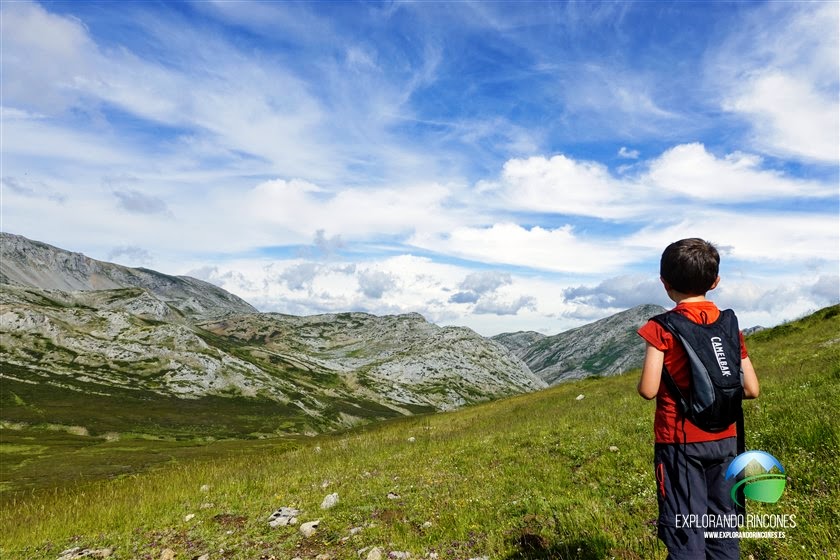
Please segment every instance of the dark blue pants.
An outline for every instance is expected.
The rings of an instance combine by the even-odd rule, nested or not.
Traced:
[[[737,454],[736,438],[732,437],[716,441],[682,444],[655,444],[654,461],[659,509],[658,536],[668,548],[670,560],[737,560],[739,556],[739,542],[737,538],[705,538],[706,531],[719,532],[738,532],[736,507],[729,494],[735,480],[725,481],[725,472],[730,462]]]

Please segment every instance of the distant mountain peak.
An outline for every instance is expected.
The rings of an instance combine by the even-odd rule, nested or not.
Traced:
[[[0,266],[0,282],[15,285],[32,287],[44,290],[89,291],[137,287],[147,290],[161,300],[171,304],[189,317],[206,318],[234,313],[257,313],[255,308],[240,298],[210,283],[188,276],[173,276],[145,268],[133,268],[90,258],[81,253],[68,251],[15,234],[0,232],[0,252],[2,259]]]
[[[665,311],[663,307],[652,304],[643,304],[596,321],[552,336],[547,336],[532,332],[504,333],[493,337],[526,363],[532,371],[548,383],[552,384],[568,379],[582,378],[594,375],[614,375],[641,366],[644,358],[644,344],[635,332],[651,317]]]

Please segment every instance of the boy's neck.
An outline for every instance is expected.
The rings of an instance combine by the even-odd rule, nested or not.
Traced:
[[[705,294],[697,295],[693,295],[685,294],[672,290],[668,295],[672,301],[678,305],[684,303],[690,303],[703,302],[708,301]]]

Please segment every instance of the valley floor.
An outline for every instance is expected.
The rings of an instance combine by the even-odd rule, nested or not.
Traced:
[[[219,453],[201,460],[190,452],[152,471],[93,482],[76,483],[74,457],[97,457],[101,464],[118,464],[135,444],[151,454],[158,446],[119,440],[95,453],[88,447],[68,448],[48,478],[68,483],[24,492],[11,486],[2,497],[0,554],[4,558],[57,559],[68,549],[112,552],[110,557],[158,559],[172,552],[176,558],[243,559],[317,558],[346,559],[374,556],[424,558],[579,558],[664,558],[666,553],[655,537],[656,500],[652,461],[652,404],[635,395],[636,373],[616,377],[590,379],[447,413],[401,418],[344,433],[287,441],[218,442],[200,449]],[[795,515],[796,525],[781,539],[744,539],[742,556],[756,558],[838,558],[840,495],[840,423],[835,412],[840,396],[840,311],[834,306],[806,319],[752,335],[747,342],[762,383],[762,397],[746,403],[748,448],[765,450],[781,460],[789,480],[784,495],[775,505],[750,502],[750,512]],[[3,430],[4,455],[45,452],[60,444],[22,439],[32,434]],[[298,510],[298,524],[271,528],[268,517],[282,506]],[[302,524],[319,521],[311,537],[301,534]],[[337,504],[325,510],[320,506],[330,494],[337,494]],[[55,432],[57,439],[85,437]]]

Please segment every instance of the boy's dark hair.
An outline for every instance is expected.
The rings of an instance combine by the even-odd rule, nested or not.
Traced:
[[[718,251],[712,243],[698,238],[689,238],[672,243],[663,252],[660,263],[660,276],[676,291],[690,295],[703,295],[711,288],[718,276],[720,259]]]

